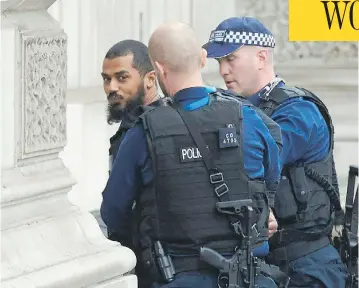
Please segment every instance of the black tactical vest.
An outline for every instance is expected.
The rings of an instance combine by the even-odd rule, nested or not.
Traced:
[[[152,245],[155,240],[161,241],[169,251],[177,252],[181,254],[198,253],[201,246],[205,246],[213,249],[220,253],[233,253],[239,241],[238,236],[231,226],[227,217],[216,210],[216,203],[220,201],[214,190],[200,152],[196,146],[185,124],[177,111],[171,107],[160,107],[153,109],[148,107],[146,112],[140,117],[147,135],[148,145],[152,160],[155,173],[154,181],[141,191],[136,208],[138,214],[140,247],[142,255],[140,261],[153,264],[152,253]],[[267,220],[268,216],[268,206],[263,179],[250,180],[246,174],[244,168],[242,146],[242,104],[233,105],[233,101],[219,101],[213,100],[209,105],[189,113],[196,119],[200,131],[206,144],[214,159],[217,167],[229,189],[228,196],[230,200],[253,199],[256,214],[257,230],[262,241],[266,241],[268,232]],[[233,126],[236,134],[226,139],[225,132],[228,126]]]
[[[261,118],[263,122],[267,127],[271,135],[275,141],[280,151],[281,151],[283,146],[282,141],[281,131],[279,125],[268,116],[259,108],[251,104],[246,98],[239,95],[231,91],[217,88],[217,92],[211,93],[211,96],[220,101],[233,101],[238,102],[243,104],[249,106],[256,111],[257,115]],[[275,195],[276,191],[274,190],[266,189],[270,208],[274,208],[274,203]]]
[[[265,114],[271,117],[275,110],[281,103],[289,98],[296,97],[302,97],[306,100],[313,102],[318,108],[326,122],[329,130],[330,140],[330,147],[328,155],[321,161],[304,165],[297,163],[283,167],[281,180],[276,193],[275,204],[275,213],[280,229],[287,230],[303,230],[313,232],[299,237],[289,237],[287,242],[300,241],[311,241],[330,234],[332,226],[331,216],[334,209],[340,209],[340,205],[339,198],[332,184],[334,131],[332,121],[327,108],[321,100],[311,92],[301,88],[283,88],[275,87],[266,98],[261,98],[261,102],[259,106]]]

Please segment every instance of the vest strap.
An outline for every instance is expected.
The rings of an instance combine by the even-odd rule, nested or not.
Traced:
[[[279,247],[286,246],[292,243],[296,242],[300,242],[304,241],[309,242],[321,239],[321,238],[326,237],[331,234],[333,228],[330,222],[328,225],[322,230],[318,232],[307,232],[298,230],[286,229],[277,231],[269,240],[269,241],[271,248],[275,249]]]
[[[309,242],[303,241],[305,242],[299,242],[291,243],[290,245],[277,248],[271,250],[270,254],[266,257],[266,261],[271,264],[275,265],[281,268],[282,271],[287,273],[289,269],[290,262],[295,260],[299,258],[312,253],[316,251],[329,245],[330,243],[329,237],[323,237],[317,240]]]
[[[200,152],[202,156],[205,165],[209,174],[210,183],[212,184],[215,193],[218,198],[222,201],[229,201],[229,194],[228,196],[229,189],[227,185],[224,180],[223,173],[219,171],[215,164],[215,162],[210,152],[207,148],[202,136],[200,133],[199,125],[196,121],[189,113],[185,111],[175,102],[172,107],[176,110],[181,117],[189,132]]]

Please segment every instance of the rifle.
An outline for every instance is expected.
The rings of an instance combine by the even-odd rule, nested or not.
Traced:
[[[349,169],[347,192],[346,199],[344,223],[342,230],[339,236],[334,237],[334,245],[340,254],[342,261],[347,265],[348,271],[348,276],[346,284],[346,288],[354,288],[358,287],[358,187],[355,190],[356,181],[358,174],[358,166],[351,165]]]
[[[236,233],[242,236],[241,244],[231,258],[226,258],[210,248],[205,247],[201,247],[200,252],[200,259],[217,268],[220,272],[218,278],[218,283],[227,282],[225,287],[232,288],[255,288],[255,277],[259,272],[259,268],[257,258],[252,255],[252,243],[255,243],[256,233],[253,233],[256,225],[252,225],[253,209],[250,205],[252,204],[252,199],[244,199],[246,200],[241,200],[221,202],[217,202],[216,205],[217,210],[222,213],[232,215],[240,215],[242,210],[244,210],[244,217],[246,225],[245,231],[243,231],[240,222],[232,223],[233,226]],[[234,212],[231,211],[233,208]]]

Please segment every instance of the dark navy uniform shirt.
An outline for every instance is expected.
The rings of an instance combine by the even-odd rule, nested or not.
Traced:
[[[128,131],[120,146],[113,168],[106,186],[103,192],[103,201],[101,207],[101,216],[108,228],[118,234],[119,238],[124,237],[130,233],[132,211],[132,207],[135,199],[142,187],[150,182],[153,178],[152,164],[148,149],[145,133],[142,125],[139,123]],[[267,182],[267,186],[275,185],[280,177],[281,166],[279,149],[268,129],[260,118],[253,109],[247,106],[243,106],[243,143],[242,147],[244,151],[243,155],[244,159],[244,164],[247,175],[252,179],[262,178]],[[209,94],[205,87],[194,87],[179,91],[172,99],[177,102],[187,110],[194,110],[206,105],[209,103]]]
[[[281,156],[282,162],[281,160],[282,165],[297,163],[300,164],[306,164],[315,162],[324,159],[329,152],[330,144],[330,137],[327,125],[317,106],[313,103],[300,97],[286,99],[281,105],[279,105],[271,117],[280,127],[282,135],[283,148]],[[260,101],[259,93],[252,95],[247,99],[254,105],[258,106]],[[278,86],[285,86],[282,81]]]

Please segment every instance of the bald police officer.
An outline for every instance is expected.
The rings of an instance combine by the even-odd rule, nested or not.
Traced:
[[[279,148],[266,126],[250,104],[229,100],[222,94],[211,95],[204,86],[201,77],[201,68],[205,65],[206,55],[191,28],[183,23],[172,23],[158,28],[150,38],[149,47],[150,56],[163,92],[174,100],[172,106],[154,107],[142,107],[145,111],[136,125],[127,132],[121,144],[110,176],[103,194],[101,216],[108,227],[124,238],[129,237],[130,227],[134,222],[138,234],[136,252],[141,270],[137,275],[148,287],[217,287],[219,270],[230,268],[228,272],[229,282],[238,282],[239,287],[253,287],[255,281],[258,287],[278,287],[264,271],[255,277],[254,262],[252,248],[262,247],[268,237],[268,210],[266,184],[276,186],[280,175],[280,161]],[[131,212],[132,202],[136,199],[135,218]],[[226,277],[220,277],[220,281],[226,282]],[[272,121],[279,131],[279,126]]]

